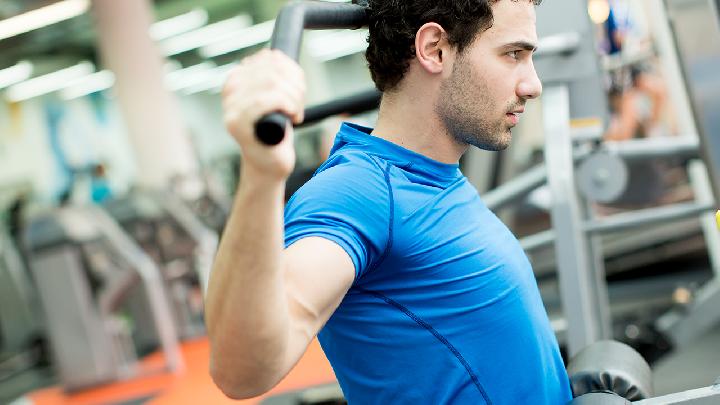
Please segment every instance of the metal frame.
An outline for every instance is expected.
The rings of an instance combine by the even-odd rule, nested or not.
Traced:
[[[343,4],[315,1],[296,1],[283,7],[277,17],[271,39],[271,48],[280,50],[294,60],[298,60],[304,29],[360,28],[368,24],[366,6],[355,4]],[[290,122],[289,118],[279,113],[272,113],[261,118],[255,125],[255,131],[259,140],[268,145],[274,145],[280,142],[284,137],[285,129]]]
[[[716,2],[712,0],[665,0],[669,18],[671,23],[674,43],[679,57],[680,69],[683,74],[684,83],[690,96],[689,100],[700,140],[700,152],[709,170],[712,187],[716,200],[720,200],[720,138],[714,132],[720,130],[720,122],[716,116],[716,110],[720,102],[720,97],[715,93],[706,90],[715,87],[719,82],[716,75],[693,75],[697,67],[701,65],[707,66],[714,59],[720,58],[720,20]],[[702,52],[682,46],[697,42],[697,37],[688,37],[686,32],[689,24],[696,28],[702,28],[705,39],[701,46]],[[707,10],[695,7],[693,3],[699,4],[704,1],[707,5]],[[701,14],[703,19],[698,19]],[[680,25],[685,22],[685,26]]]
[[[680,392],[658,397],[632,402],[632,404],[639,405],[717,405],[720,401],[720,378],[717,383],[711,386],[697,389]]]
[[[698,290],[688,307],[680,309],[674,309],[662,315],[656,322],[656,326],[668,336],[676,346],[685,346],[692,343],[697,337],[708,330],[720,321],[720,233],[717,228],[714,214],[708,210],[701,218],[702,224],[714,277]],[[689,173],[698,204],[704,204],[714,207],[714,199],[707,169],[701,161],[695,161],[690,165]]]
[[[169,220],[179,232],[192,241],[192,251],[186,252],[188,256],[183,258],[183,265],[196,276],[199,283],[199,293],[205,297],[214,258],[218,245],[218,234],[204,224],[180,197],[167,191],[149,190],[138,190],[131,195],[108,202],[103,208],[124,228],[129,230],[128,225],[137,221],[157,223]],[[202,312],[196,301],[187,295],[187,290],[194,288],[186,277],[162,280],[167,292],[176,328],[181,339],[193,338],[203,335],[206,327],[202,320]],[[173,262],[158,262],[157,264],[164,272]],[[142,337],[149,344],[153,341],[154,335]],[[152,319],[144,318],[139,323],[149,324]]]
[[[123,255],[135,269],[141,278],[150,308],[151,316],[154,320],[160,344],[166,360],[166,368],[170,371],[178,373],[184,370],[184,361],[180,349],[177,331],[173,322],[161,274],[154,262],[143,252],[105,211],[96,207],[88,207],[87,210],[99,226],[105,236]]]
[[[592,336],[599,336],[598,327],[604,319],[608,307],[604,282],[593,277],[604,275],[601,262],[592,263],[592,255],[602,253],[597,243],[591,246],[593,235],[621,231],[639,226],[680,220],[692,217],[702,216],[705,236],[716,276],[713,280],[701,288],[690,307],[668,313],[657,321],[658,328],[668,333],[677,345],[687,344],[720,320],[720,259],[720,236],[715,228],[712,210],[716,207],[706,166],[697,160],[692,163],[690,173],[696,196],[696,201],[623,213],[599,220],[587,218],[574,186],[573,167],[569,162],[571,140],[561,126],[561,120],[567,117],[559,112],[567,100],[554,87],[544,98],[546,109],[545,120],[549,135],[546,145],[546,159],[554,202],[553,213],[553,230],[537,234],[523,240],[523,246],[529,249],[547,245],[555,241],[563,301],[568,322],[568,348],[572,355],[584,342],[591,343]],[[688,138],[674,141],[636,141],[625,146],[615,145],[606,149],[625,160],[637,161],[672,156],[673,146],[678,146],[678,153],[684,157],[696,156],[698,143]]]
[[[543,96],[543,113],[546,138],[545,153],[548,181],[553,198],[552,209],[552,222],[555,233],[555,247],[560,288],[564,312],[568,322],[567,345],[569,355],[573,356],[593,342],[612,337],[607,290],[602,262],[596,259],[601,256],[599,244],[588,238],[583,227],[586,208],[585,202],[580,199],[576,188],[574,174],[573,146],[570,133],[569,90],[564,86],[553,86],[546,89]]]
[[[520,200],[533,190],[547,183],[547,170],[545,165],[538,165],[526,171],[512,180],[488,192],[482,196],[482,200],[490,210],[496,211],[514,203]]]
[[[2,346],[0,350],[11,352],[25,349],[34,337],[42,332],[42,326],[39,316],[39,308],[37,304],[37,298],[34,291],[31,287],[32,283],[24,263],[12,239],[4,230],[0,228],[0,275],[6,277],[0,285],[0,333]]]
[[[589,221],[584,226],[584,231],[592,233],[607,233],[621,231],[639,226],[685,219],[713,211],[714,203],[681,203],[653,208],[644,209],[612,215],[606,219]]]
[[[605,142],[598,152],[605,152],[619,157],[628,162],[658,158],[665,158],[670,157],[682,159],[698,157],[700,145],[697,135],[692,134],[668,138],[654,138],[632,139],[623,141]]]
[[[180,225],[197,243],[194,253],[194,266],[200,280],[203,296],[205,296],[209,280],[210,274],[219,242],[218,236],[201,222],[187,205],[178,197],[169,193],[152,192],[148,192],[151,197],[172,217],[177,221]]]
[[[574,159],[569,126],[569,95],[566,87],[554,86],[546,90],[543,99],[546,139],[546,166],[537,166],[506,185],[487,194],[484,198],[491,209],[497,209],[513,202],[543,183],[547,175],[553,198],[553,229],[524,238],[520,243],[528,252],[555,243],[556,255],[564,310],[568,325],[568,349],[571,355],[595,340],[610,337],[609,305],[604,277],[602,249],[598,239],[598,235],[621,231],[644,225],[658,224],[700,216],[704,217],[704,231],[716,273],[720,275],[720,237],[714,227],[713,211],[715,204],[706,169],[702,163],[695,163],[691,172],[697,200],[693,202],[632,211],[601,219],[590,218],[591,212],[579,195],[574,179],[575,163],[593,154],[577,154]],[[671,335],[678,344],[688,342],[720,319],[720,276],[700,289],[689,311],[669,314],[658,322]],[[638,140],[625,143],[612,143],[600,149],[601,153],[608,153],[624,162],[634,162],[673,156],[688,158],[698,156],[699,143],[695,137],[688,136],[669,140],[663,139]]]

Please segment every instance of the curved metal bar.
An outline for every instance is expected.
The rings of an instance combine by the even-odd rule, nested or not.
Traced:
[[[360,28],[367,24],[367,9],[361,5],[303,1],[289,4],[282,9],[277,18],[271,41],[271,48],[279,50],[296,60],[298,59],[304,29],[325,29],[346,28],[355,29]],[[256,135],[260,141],[268,145],[274,145],[280,143],[284,137],[285,131],[289,123],[289,118],[280,113],[272,113],[260,119],[255,126]]]

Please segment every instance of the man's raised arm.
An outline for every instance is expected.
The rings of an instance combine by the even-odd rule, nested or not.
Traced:
[[[354,276],[354,266],[348,254],[335,243],[319,238],[303,238],[284,251],[283,209],[285,181],[293,169],[295,158],[291,128],[283,141],[275,146],[267,146],[257,141],[254,132],[254,123],[269,112],[280,111],[292,118],[295,123],[302,121],[305,84],[302,70],[295,62],[276,51],[264,51],[245,60],[230,76],[223,92],[223,105],[227,129],[240,145],[242,152],[241,178],[232,211],[226,226],[210,279],[206,301],[206,321],[211,347],[211,373],[215,382],[226,395],[236,399],[253,397],[268,391],[286,375],[303,354],[307,346],[337,307],[352,283]]]

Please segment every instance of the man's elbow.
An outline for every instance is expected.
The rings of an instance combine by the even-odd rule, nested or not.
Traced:
[[[265,378],[261,378],[260,373],[255,374],[242,372],[218,365],[215,361],[211,361],[210,370],[210,374],[217,387],[229,398],[235,400],[254,398],[267,392],[275,386],[279,381],[272,380]]]
[[[233,400],[241,400],[250,399],[261,395],[267,392],[270,389],[266,389],[259,387],[244,383],[239,383],[235,381],[219,379],[213,375],[213,379],[216,385],[224,395]]]

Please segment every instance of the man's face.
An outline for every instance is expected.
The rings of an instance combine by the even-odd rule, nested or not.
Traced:
[[[509,146],[511,139],[511,128],[517,124],[526,100],[538,97],[541,92],[541,84],[534,69],[532,54],[537,42],[534,4],[528,0],[500,0],[493,4],[493,26],[479,35],[476,40],[457,56],[450,74],[441,85],[439,98],[436,105],[436,111],[450,134],[459,142],[473,145],[486,150],[503,150]]]

